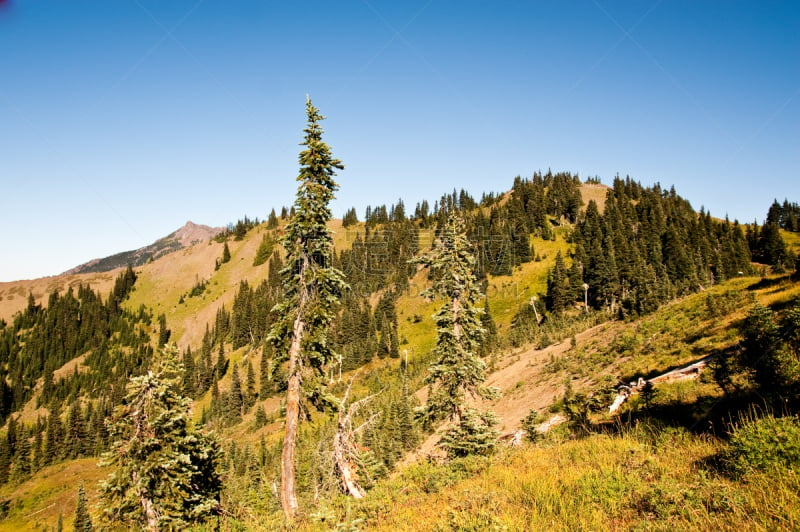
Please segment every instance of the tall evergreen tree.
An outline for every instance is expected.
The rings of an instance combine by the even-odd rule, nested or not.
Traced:
[[[445,300],[434,316],[438,332],[434,358],[425,381],[432,386],[424,414],[427,423],[444,417],[454,424],[442,440],[449,453],[457,455],[467,448],[466,455],[473,451],[484,452],[482,445],[495,437],[491,413],[479,413],[465,407],[467,396],[489,397],[492,393],[481,385],[485,377],[485,364],[477,354],[484,331],[480,321],[484,310],[477,305],[483,296],[474,274],[475,259],[471,245],[465,234],[463,222],[457,214],[451,212],[432,252],[414,261],[431,268],[432,286],[422,294],[428,298]],[[455,439],[464,438],[457,446]]]
[[[256,384],[256,378],[252,363],[249,360],[247,364],[246,385],[245,403],[244,407],[246,411],[255,403],[257,397]]]
[[[166,317],[163,313],[158,316],[159,328],[158,347],[162,347],[169,341],[171,334],[171,330],[167,326]]]
[[[0,485],[5,484],[9,479],[11,460],[11,453],[6,439],[0,439]]]
[[[484,333],[481,340],[480,355],[484,356],[490,353],[496,346],[497,338],[498,334],[497,327],[492,317],[488,297],[484,301],[483,313],[481,316],[481,325],[484,329]]]
[[[58,403],[54,403],[50,410],[47,423],[46,436],[46,449],[44,457],[44,465],[51,464],[60,459],[64,453],[64,432],[63,425],[60,418],[60,409]]]
[[[259,400],[266,399],[272,391],[272,379],[273,375],[271,362],[272,360],[272,350],[271,345],[265,342],[262,348],[262,352],[260,361],[259,376],[259,391],[258,396]]]
[[[180,395],[183,369],[179,362],[177,347],[166,346],[155,370],[130,379],[124,404],[117,407],[109,428],[113,442],[112,447],[103,457],[105,464],[115,468],[101,487],[105,521],[152,530],[179,528],[186,523],[201,522],[218,510],[221,483],[217,468],[219,457],[219,446],[214,438],[193,429],[189,418],[190,400]]]
[[[223,253],[220,262],[222,264],[229,262],[231,258],[231,255],[227,242],[224,242]]]
[[[65,455],[69,458],[76,458],[82,455],[86,446],[86,442],[87,436],[79,401],[75,400],[70,407],[68,414],[64,446]]]
[[[287,520],[293,520],[298,508],[295,481],[295,451],[303,395],[319,408],[329,401],[322,377],[326,366],[338,358],[327,339],[327,332],[342,292],[347,288],[342,273],[331,265],[334,257],[332,236],[326,225],[332,217],[329,205],[338,187],[333,178],[337,170],[343,169],[343,164],[332,156],[330,148],[322,139],[323,130],[318,123],[324,118],[308,98],[306,105],[308,123],[305,129],[304,148],[299,155],[300,171],[297,179],[300,183],[290,220],[282,243],[287,255],[287,265],[282,271],[283,298],[273,309],[278,317],[272,328],[268,338],[275,348],[275,356],[280,360],[288,360],[285,432],[281,460],[281,501]]]
[[[762,227],[758,244],[759,246],[759,257],[764,263],[775,266],[781,266],[786,259],[787,254],[786,245],[780,233],[779,227],[777,223],[767,223]]]
[[[274,207],[270,212],[267,222],[267,228],[270,229],[274,229],[278,227],[278,220],[275,211]]]
[[[344,228],[347,228],[358,223],[358,219],[356,211],[354,207],[347,210],[342,219]]]
[[[215,374],[216,380],[221,380],[226,373],[228,368],[229,362],[225,356],[224,346],[224,342],[220,341],[217,360],[216,365]]]
[[[190,347],[187,346],[183,354],[182,361],[184,368],[183,391],[183,395],[189,397],[194,396],[197,388],[197,372],[195,368],[194,359]]]
[[[11,467],[11,479],[18,482],[26,480],[32,472],[31,455],[31,445],[28,433],[24,425],[20,425],[18,431],[19,432],[14,456]]]
[[[258,266],[266,263],[272,254],[275,242],[273,235],[269,232],[265,232],[262,239],[253,261],[253,266]]]
[[[83,483],[81,482],[79,486],[77,498],[77,504],[75,514],[74,527],[73,527],[76,532],[92,532],[94,528],[88,511],[88,505]]]
[[[230,390],[228,394],[227,406],[227,413],[230,419],[238,419],[242,414],[244,403],[244,399],[242,391],[242,385],[238,367],[238,365],[234,364],[232,374]]]
[[[547,292],[547,298],[550,309],[554,314],[561,314],[565,309],[567,305],[569,296],[565,282],[567,277],[567,273],[562,256],[559,250],[555,260],[555,264],[548,277]]]
[[[223,252],[221,257],[215,261],[215,270],[219,270],[222,265],[230,261],[231,255],[228,245],[227,241],[224,242]]]
[[[17,435],[17,422],[13,415],[8,418],[6,433],[6,438],[7,446],[9,450],[9,454],[12,455],[16,452],[16,446],[18,438]]]
[[[42,431],[36,429],[34,437],[32,464],[33,471],[38,471],[43,465],[43,459],[44,461],[43,453],[44,449],[43,446],[43,442]]]

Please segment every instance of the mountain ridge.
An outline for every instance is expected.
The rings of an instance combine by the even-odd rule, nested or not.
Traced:
[[[187,221],[182,227],[146,246],[133,250],[125,251],[101,258],[96,258],[68,270],[58,275],[69,275],[85,273],[100,273],[110,271],[129,264],[134,267],[143,265],[150,260],[154,260],[166,254],[188,247],[193,244],[209,240],[224,230],[224,228],[205,225]]]

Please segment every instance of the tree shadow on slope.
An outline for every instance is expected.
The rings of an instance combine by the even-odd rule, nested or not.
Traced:
[[[777,277],[766,277],[762,278],[758,281],[747,286],[746,290],[753,291],[766,289],[784,285],[791,282],[792,278],[792,274],[788,274]]]
[[[641,424],[649,424],[659,427],[681,428],[695,435],[703,434],[724,439],[728,437],[730,428],[751,413],[755,405],[764,409],[764,399],[755,392],[743,392],[720,397],[718,396],[705,395],[686,401],[675,399],[629,410],[612,420],[591,424],[588,428],[588,432],[618,434],[624,433]]]
[[[623,383],[637,382],[641,378],[647,381],[663,375],[689,367],[700,362],[710,362],[715,359],[722,358],[728,359],[738,355],[741,348],[739,341],[721,348],[710,352],[706,349],[700,348],[693,348],[692,352],[701,356],[688,362],[679,363],[671,365],[665,368],[660,367],[647,371],[638,371],[620,376],[619,380]],[[742,319],[731,326],[740,328],[743,321]],[[697,373],[703,370],[699,367]],[[701,338],[693,340],[696,341]]]

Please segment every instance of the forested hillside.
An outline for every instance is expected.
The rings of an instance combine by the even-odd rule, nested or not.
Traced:
[[[522,458],[505,449],[483,462],[458,462],[461,455],[492,456],[498,448],[491,417],[471,408],[503,404],[496,394],[480,391],[482,381],[520,357],[560,342],[570,342],[569,354],[551,359],[538,378],[499,392],[537,396],[537,384],[555,375],[561,380],[548,413],[532,411],[522,424],[530,441],[523,452],[536,453],[536,424],[559,412],[567,421],[560,437],[586,437],[623,419],[602,417],[622,384],[713,354],[715,361],[694,401],[680,399],[689,416],[678,415],[673,390],[636,389],[625,416],[701,432],[697,423],[718,422],[706,432],[709,438],[727,438],[724,423],[737,426],[738,413],[754,403],[774,409],[796,433],[800,358],[797,275],[798,208],[796,203],[774,203],[762,226],[718,219],[694,207],[674,190],[617,177],[608,188],[565,172],[516,177],[507,192],[474,198],[468,191],[453,191],[409,209],[403,202],[367,207],[362,221],[352,208],[337,222],[313,205],[321,180],[312,176],[293,207],[270,212],[267,221],[239,220],[215,239],[120,272],[109,294],[84,286],[50,294],[45,302],[30,296],[26,308],[0,325],[0,442],[1,526],[54,529],[80,509],[77,484],[82,479],[90,501],[108,505],[117,500],[96,481],[109,473],[109,449],[119,450],[126,430],[119,413],[150,400],[146,390],[165,390],[164,416],[180,420],[182,442],[202,441],[203,470],[216,479],[190,510],[175,509],[174,523],[200,523],[216,515],[226,529],[279,526],[283,521],[277,487],[281,477],[283,423],[292,407],[292,377],[308,402],[299,402],[295,464],[299,527],[326,529],[347,523],[355,529],[397,526],[386,506],[401,489],[391,472],[427,494],[468,481],[471,475],[512,474]],[[484,515],[491,489],[449,509],[454,529],[526,528],[525,522]],[[451,463],[399,468],[404,455],[442,436]],[[665,307],[706,322],[693,339],[662,321]],[[456,373],[458,403],[448,403],[439,394],[450,370]],[[69,484],[32,496],[51,475],[68,471]],[[289,344],[301,331],[310,335],[298,349],[308,357],[293,366]],[[580,346],[575,335],[606,323],[614,336],[591,336]],[[312,120],[306,141],[311,158],[319,139]],[[120,518],[92,506],[87,515],[93,520]],[[343,493],[364,497],[353,516]],[[781,460],[797,464],[797,444],[791,444]],[[183,397],[193,399],[192,411],[183,412]],[[655,423],[650,437],[658,439],[663,426]],[[672,352],[667,336],[684,347]],[[786,519],[798,526],[796,509]],[[455,441],[481,442],[455,448]],[[293,249],[308,238],[310,248]]]

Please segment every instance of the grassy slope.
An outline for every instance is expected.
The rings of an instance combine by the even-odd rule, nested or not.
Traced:
[[[795,233],[781,230],[781,235],[788,247],[794,249],[796,253],[800,248],[800,233]]]
[[[336,508],[339,522],[360,518],[362,530],[456,530],[621,530],[796,529],[800,524],[800,480],[784,471],[753,475],[745,481],[734,480],[701,466],[725,448],[723,443],[710,437],[692,435],[680,429],[653,431],[643,426],[620,435],[594,435],[578,441],[560,442],[557,434],[544,446],[504,451],[488,461],[477,460],[451,466],[416,463],[376,488],[363,503]],[[800,300],[800,284],[776,275],[773,283],[763,283],[756,277],[735,279],[670,304],[651,315],[631,323],[611,322],[577,335],[574,348],[563,343],[542,350],[526,349],[509,352],[486,382],[500,387],[504,396],[492,405],[503,420],[503,431],[513,430],[530,407],[539,411],[563,391],[563,382],[569,378],[577,390],[591,390],[604,383],[658,373],[735,345],[740,339],[735,327],[755,300],[772,306]],[[679,408],[713,408],[721,391],[705,377],[695,381],[660,386],[655,405],[675,405]],[[785,241],[798,251],[800,239],[791,234]],[[325,529],[311,519],[302,526],[312,530]],[[634,399],[626,411],[638,409],[639,401]]]
[[[206,324],[212,325],[217,311],[222,305],[230,306],[240,281],[247,280],[252,287],[257,286],[267,275],[267,266],[253,267],[252,263],[266,227],[264,224],[249,232],[241,241],[229,240],[228,244],[232,259],[215,271],[215,261],[222,257],[223,244],[212,241],[202,243],[163,257],[141,268],[134,290],[126,304],[127,308],[134,309],[143,304],[152,308],[155,315],[165,313],[169,327],[173,332],[173,337],[182,348],[187,345],[198,346],[204,333]],[[203,281],[207,281],[206,290],[198,297],[185,297],[184,303],[179,303],[181,296],[187,296],[192,287]]]
[[[99,482],[109,473],[97,466],[98,458],[87,458],[62,463],[47,467],[39,472],[30,479],[18,485],[4,485],[0,491],[0,500],[12,500],[8,517],[0,522],[0,531],[8,531],[23,532],[55,529],[59,514],[62,515],[66,531],[71,529],[77,502],[77,489],[80,482],[84,483],[89,503],[90,514],[96,522],[98,508],[94,505],[97,501],[97,490]]]
[[[555,240],[546,241],[539,238],[532,238],[532,244],[540,260],[527,263],[515,268],[512,276],[495,276],[489,275],[487,293],[489,298],[491,314],[497,326],[499,335],[503,335],[509,331],[513,317],[523,304],[527,304],[532,296],[538,296],[540,313],[543,309],[542,297],[546,292],[547,275],[559,250],[565,257],[571,245],[565,241],[566,229],[557,229]],[[419,295],[427,286],[426,272],[422,271],[411,280],[409,292],[400,296],[397,304],[399,336],[401,340],[405,339],[409,342],[401,346],[401,351],[408,350],[409,358],[428,352],[435,346],[436,332],[432,317],[440,303],[426,301]]]
[[[610,187],[602,184],[583,184],[581,187],[581,194],[584,202],[584,206],[590,202],[588,201],[594,200],[597,204],[600,212],[603,212],[605,202],[606,194]]]
[[[164,313],[173,336],[180,346],[198,347],[207,324],[212,325],[217,311],[224,304],[229,309],[240,280],[245,279],[254,287],[266,276],[267,266],[253,267],[252,262],[266,226],[262,224],[238,242],[230,240],[231,261],[214,270],[215,261],[221,257],[223,245],[212,241],[199,244],[162,257],[137,269],[138,279],[135,288],[125,306],[133,310],[143,304],[152,309],[155,315]],[[544,293],[547,272],[558,250],[565,251],[568,247],[562,236],[555,241],[534,241],[535,248],[542,260],[524,265],[516,270],[513,276],[490,278],[490,291],[493,313],[501,331],[509,328],[511,319],[521,303],[528,300],[531,295]],[[0,497],[17,500],[8,520],[1,522],[0,527],[23,520],[28,510],[40,511],[35,522],[54,526],[59,512],[52,508],[63,508],[65,517],[74,511],[74,483],[66,482],[48,489],[47,496],[23,486],[47,485],[53,468],[46,468],[20,487],[6,486],[0,489]],[[435,329],[431,320],[436,304],[422,299],[419,295],[425,284],[424,273],[413,279],[411,291],[400,298],[398,305],[401,338],[407,339],[400,349],[406,351],[409,359],[430,352],[435,342]],[[27,289],[32,290],[38,302],[54,289],[63,290],[80,282],[91,282],[93,287],[107,293],[113,285],[117,271],[104,274],[84,274],[13,283],[6,290],[14,299],[4,298],[9,317],[27,302]],[[227,431],[225,435],[241,443],[255,444],[262,433],[270,440],[278,436],[281,424],[273,423],[257,431],[250,431],[254,409],[244,419],[243,423]],[[66,463],[60,471],[68,478],[85,478],[88,492],[96,491],[98,481],[104,476],[96,466],[96,459],[76,463],[76,470]],[[357,234],[363,231],[363,223],[345,230],[337,219],[331,223],[337,250],[349,247]],[[228,354],[233,364],[248,358],[258,372],[261,354],[244,348]],[[185,299],[184,303],[179,304],[180,295],[187,295],[194,285],[203,280],[209,281],[205,290],[200,296]],[[274,413],[280,408],[280,398],[273,397],[260,402],[268,414]],[[210,404],[210,392],[194,402],[194,417],[198,419],[203,408]],[[376,359],[362,374],[399,361]],[[25,418],[31,422],[37,414],[32,401]],[[230,375],[220,382],[220,390],[226,390],[230,385]],[[17,300],[19,308],[8,303]],[[414,316],[422,318],[416,324]],[[53,500],[59,501],[50,508]]]
[[[721,475],[708,472],[698,465],[720,451],[721,443],[674,429],[656,434],[643,427],[618,436],[594,435],[582,440],[550,442],[538,447],[527,446],[520,450],[504,450],[491,459],[469,460],[451,465],[418,464],[377,488],[352,514],[365,518],[363,530],[612,530],[729,530],[796,529],[800,523],[800,479],[795,475],[754,475],[745,482],[735,481]],[[322,529],[313,523],[308,523],[308,529]]]

